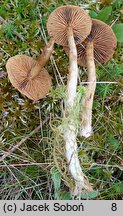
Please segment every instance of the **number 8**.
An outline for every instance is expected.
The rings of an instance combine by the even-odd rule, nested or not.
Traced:
[[[111,211],[112,209],[112,211],[116,211],[117,209],[117,204],[116,203],[112,203]]]

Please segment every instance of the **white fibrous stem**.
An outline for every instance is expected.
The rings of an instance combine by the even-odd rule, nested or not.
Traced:
[[[72,112],[74,112],[76,96],[77,82],[78,74],[77,55],[76,45],[75,44],[73,34],[71,27],[69,27],[68,31],[68,35],[69,55],[69,61],[70,65],[69,68],[69,72],[67,86],[67,97],[65,107],[65,116],[67,120],[67,124],[65,126],[64,131],[64,135],[63,133],[66,149],[66,156],[69,167],[69,170],[75,182],[74,196],[76,194],[80,194],[82,191],[82,189],[85,189],[89,191],[93,189],[91,187],[89,184],[86,180],[83,172],[82,171],[78,157],[78,152],[76,139],[77,133],[77,129],[75,124],[71,117],[72,117]]]
[[[82,102],[82,109],[81,122],[80,131],[80,135],[87,138],[91,136],[93,134],[92,123],[92,112],[93,102],[96,86],[96,72],[94,60],[93,42],[94,41],[90,41],[87,43],[86,52],[86,60],[87,64],[88,78],[88,82],[85,95],[84,96]]]

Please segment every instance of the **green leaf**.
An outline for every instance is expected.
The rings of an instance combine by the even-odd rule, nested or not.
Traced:
[[[71,194],[69,192],[63,191],[64,192],[60,192],[59,197],[60,200],[71,200]]]
[[[81,195],[81,199],[92,199],[96,198],[99,194],[99,192],[97,191],[91,191],[93,192],[88,192],[84,194]]]
[[[70,193],[65,191],[60,191],[60,190],[56,192],[55,193],[55,199],[58,200],[71,200],[72,198]]]
[[[119,42],[123,42],[123,24],[121,23],[117,24],[115,24],[112,28],[117,38],[118,43]]]
[[[97,18],[97,13],[95,11],[91,10],[89,12],[90,17],[93,18]]]
[[[56,167],[53,167],[51,170],[52,180],[53,180],[55,192],[56,192],[60,189],[61,181],[61,174],[57,171]]]
[[[106,22],[109,18],[111,14],[112,10],[112,6],[107,6],[109,7],[105,7],[104,10],[103,8],[96,18],[104,22]]]

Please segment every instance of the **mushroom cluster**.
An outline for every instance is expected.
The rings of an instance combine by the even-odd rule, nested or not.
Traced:
[[[7,63],[6,66],[9,78],[14,87],[29,98],[35,101],[45,97],[48,93],[52,84],[51,77],[44,67],[53,51],[54,43],[62,45],[66,53],[69,57],[69,71],[66,90],[67,98],[66,96],[64,115],[67,119],[67,123],[63,129],[63,135],[66,151],[66,157],[70,172],[75,182],[75,187],[74,194],[80,194],[83,188],[90,192],[93,189],[82,171],[78,157],[77,147],[77,143],[76,139],[78,131],[75,124],[71,118],[72,114],[76,105],[78,74],[78,64],[81,66],[87,67],[88,77],[88,83],[86,88],[86,92],[82,100],[81,126],[80,131],[81,135],[88,138],[93,133],[92,126],[92,111],[93,101],[96,85],[96,71],[95,66],[108,61],[112,57],[116,47],[116,38],[111,28],[106,24],[101,21],[95,19],[91,19],[85,10],[78,6],[68,5],[59,7],[52,12],[49,16],[47,24],[47,28],[50,38],[51,38],[49,42],[38,59],[36,60],[28,56],[22,55],[18,55],[10,58]]]

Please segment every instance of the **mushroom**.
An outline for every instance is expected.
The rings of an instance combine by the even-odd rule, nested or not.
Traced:
[[[77,45],[77,56],[78,64],[82,66],[87,67],[88,74],[88,78],[87,83],[88,81],[86,92],[82,102],[81,127],[80,125],[80,135],[86,137],[86,138],[92,135],[93,134],[92,125],[92,112],[93,100],[95,92],[96,86],[96,75],[95,64],[99,65],[102,63],[106,63],[113,55],[117,44],[115,35],[114,34],[110,26],[101,21],[96,19],[92,19],[92,29],[90,34],[87,38],[83,43]],[[67,54],[69,53],[69,49],[68,47],[64,47],[65,50]]]
[[[36,61],[32,58],[28,56],[24,55],[17,55],[15,56],[10,58],[7,62],[6,66],[9,79],[13,86],[17,89],[23,94],[27,96],[29,98],[35,101],[45,97],[48,93],[50,88],[51,88],[51,77],[45,68],[43,68],[41,69],[39,74],[32,78],[29,77],[31,69],[36,65]]]
[[[75,124],[71,118],[72,114],[74,111],[75,104],[76,100],[76,93],[78,73],[77,56],[76,44],[80,43],[85,40],[85,39],[90,33],[91,29],[91,25],[92,23],[90,18],[86,12],[81,8],[77,6],[69,5],[65,5],[67,6],[62,6],[54,10],[50,15],[48,19],[47,26],[48,32],[51,37],[54,38],[55,42],[56,43],[61,45],[64,46],[68,45],[69,49],[69,72],[67,86],[67,98],[65,102],[65,110],[64,115],[66,119],[67,117],[68,122],[63,131],[63,137],[65,142],[66,150],[66,156],[69,166],[69,170],[75,181],[75,188],[77,189],[76,192],[80,190],[80,192],[82,188],[86,188],[88,190],[92,190],[89,188],[91,188],[89,184],[85,181],[84,175],[81,169],[80,163],[78,157],[77,148],[77,144],[76,139],[77,129]]]
[[[29,98],[35,101],[39,100],[39,99],[43,98],[47,95],[52,84],[51,77],[45,68],[43,68],[43,67],[49,58],[52,52],[53,48],[54,40],[51,39],[47,45],[43,50],[42,54],[39,56],[37,60],[35,60],[32,58],[28,56],[24,55],[17,55],[13,57],[9,58],[9,59],[6,64],[6,67],[9,79],[13,86],[18,89],[21,93],[25,95]]]

